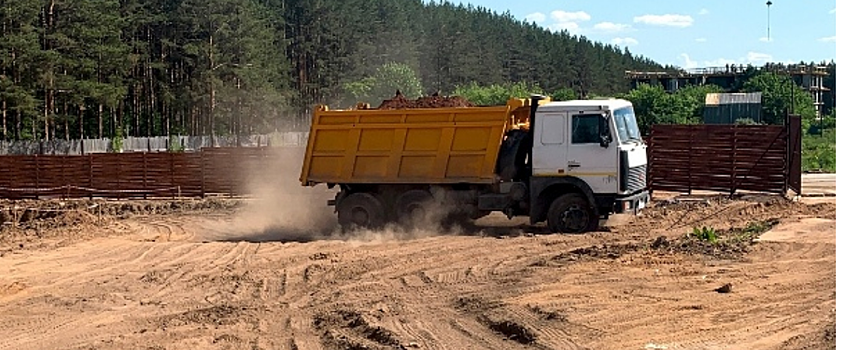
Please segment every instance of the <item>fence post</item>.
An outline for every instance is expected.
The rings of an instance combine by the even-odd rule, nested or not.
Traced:
[[[59,182],[63,187],[67,185],[66,170],[67,163],[72,159],[67,157],[69,156],[64,156],[62,160],[63,160],[60,164],[60,180]],[[63,194],[65,196],[64,199],[69,199],[70,192],[70,187],[68,186]]]
[[[692,195],[692,170],[691,172],[692,164],[692,139],[693,141],[692,133],[693,131],[689,125],[684,127],[687,129],[687,133],[684,135],[687,137],[688,145],[688,161],[687,165],[688,181],[687,180],[688,188],[688,195]]]
[[[236,180],[236,172],[240,172],[243,166],[242,164],[238,164],[239,166],[235,168],[235,172],[230,172],[229,180],[229,184],[230,198],[234,198],[236,190],[235,186]],[[239,148],[233,150],[232,154],[230,154],[230,158],[232,158],[231,164],[235,164],[237,162],[243,162],[245,157],[249,157]],[[252,151],[252,149],[242,149],[248,151]]]
[[[142,152],[143,170],[143,174],[142,187],[144,191],[143,192],[143,198],[147,200],[147,167],[148,169],[147,162],[147,157],[149,153],[148,152],[144,152],[143,154]],[[149,147],[149,137],[148,139],[148,149]]]
[[[206,157],[205,152],[201,147],[200,150],[200,161],[201,183],[201,198],[205,198],[206,168]]]
[[[653,135],[651,134],[646,137],[647,149],[647,175],[646,173],[647,181],[647,187],[649,191],[650,195],[652,195],[654,186],[653,185],[653,177],[652,173],[654,168],[653,143]]]
[[[793,189],[798,195],[802,195],[802,159],[801,155],[802,151],[802,138],[801,117],[796,115],[790,115],[788,118],[789,122],[786,127],[787,145],[787,151],[785,157],[786,162],[784,195],[786,195],[789,189]]]
[[[88,158],[88,167],[89,171],[88,182],[88,186],[89,190],[93,188],[93,159],[94,155],[89,153]],[[93,196],[94,192],[90,190],[89,195],[89,199],[93,200]]]
[[[122,163],[120,158],[116,158],[117,169],[116,174],[118,180],[117,181],[118,187],[117,185],[118,193],[118,199],[123,199],[122,182]],[[120,156],[115,156],[118,157]]]
[[[175,178],[175,168],[174,163],[175,163],[174,159],[175,153],[173,152],[169,152],[170,164],[171,183],[171,188],[176,187],[178,191],[171,194],[174,195],[179,191],[179,187],[176,183]]]
[[[737,170],[736,162],[737,164],[737,141],[738,139],[737,134],[737,130],[740,126],[734,125],[732,127],[732,142],[731,165],[732,166],[731,175],[730,194],[733,198],[736,192],[737,188],[736,180]]]
[[[36,199],[40,199],[38,189],[42,188],[41,187],[40,178],[40,168],[39,155],[36,155],[35,158],[36,178],[36,188],[35,195]]]

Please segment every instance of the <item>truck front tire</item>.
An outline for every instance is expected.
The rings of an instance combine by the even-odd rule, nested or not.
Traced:
[[[557,198],[550,206],[547,219],[548,226],[551,231],[555,233],[583,233],[597,230],[598,224],[598,219],[588,202],[582,195],[575,193],[567,193]]]
[[[384,206],[378,198],[368,193],[359,192],[351,194],[343,199],[337,207],[338,215],[338,221],[342,228],[346,230],[357,227],[372,229],[382,227],[385,223],[386,218]]]

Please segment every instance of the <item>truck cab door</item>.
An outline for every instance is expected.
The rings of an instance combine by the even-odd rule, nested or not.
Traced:
[[[538,114],[537,121],[540,127],[535,132],[535,137],[533,141],[532,162],[533,166],[532,173],[533,176],[564,176],[568,149],[565,138],[567,134],[566,114],[562,112],[558,113],[548,113]]]
[[[618,185],[618,161],[617,142],[611,138],[610,125],[605,114],[599,111],[568,112],[567,119],[567,153],[566,171],[568,175],[580,178],[588,184],[595,193],[616,193]]]

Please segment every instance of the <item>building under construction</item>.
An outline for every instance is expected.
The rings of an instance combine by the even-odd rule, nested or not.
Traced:
[[[819,116],[823,110],[824,104],[823,100],[824,94],[831,91],[823,85],[823,78],[828,75],[825,66],[811,65],[798,65],[769,64],[759,67],[755,67],[751,65],[727,65],[723,67],[712,67],[666,72],[654,72],[626,71],[626,77],[630,80],[632,88],[636,88],[640,84],[662,85],[667,92],[673,92],[685,86],[711,84],[719,86],[729,92],[738,92],[746,78],[752,73],[757,71],[772,72],[779,74],[789,75],[794,82],[812,95]]]

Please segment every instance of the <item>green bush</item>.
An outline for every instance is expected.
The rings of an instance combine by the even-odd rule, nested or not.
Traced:
[[[178,153],[180,152],[184,152],[184,146],[181,144],[179,136],[175,135],[171,135],[169,141],[169,146],[168,148],[170,152],[174,152]]]
[[[802,157],[802,165],[803,171],[821,171],[831,173],[836,172],[836,129],[825,129],[821,135],[813,135],[807,134],[803,136]]]
[[[124,140],[123,135],[123,131],[121,128],[117,128],[115,134],[115,136],[111,138],[110,143],[111,148],[111,152],[115,153],[119,153],[122,152],[123,142]]]

